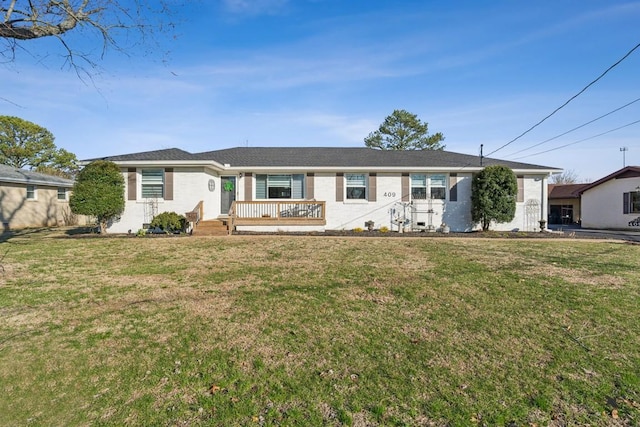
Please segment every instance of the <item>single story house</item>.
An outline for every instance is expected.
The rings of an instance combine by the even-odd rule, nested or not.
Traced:
[[[109,225],[108,231],[117,233],[134,232],[150,222],[156,214],[167,211],[185,214],[199,228],[206,221],[220,221],[232,231],[316,231],[387,227],[393,231],[425,230],[434,232],[445,224],[449,230],[462,232],[477,229],[471,218],[471,177],[485,166],[499,164],[507,166],[517,175],[518,185],[517,210],[514,220],[506,224],[496,224],[493,229],[539,231],[540,220],[547,217],[547,180],[551,173],[560,173],[561,169],[530,164],[506,161],[444,151],[396,151],[365,148],[294,147],[270,148],[241,147],[198,153],[190,153],[176,148],[90,159],[112,161],[120,167],[126,184],[126,206],[121,218]]]
[[[628,166],[586,186],[580,191],[581,197],[582,227],[598,229],[621,229],[636,230],[640,228],[640,166]]]
[[[579,224],[581,221],[581,211],[580,204],[581,202],[580,191],[585,188],[588,184],[550,184],[548,192],[549,210],[549,224]]]
[[[73,185],[73,181],[65,178],[43,174],[6,165],[0,165],[0,218],[4,230],[34,227],[69,225],[74,217],[71,213],[68,205],[69,195]]]

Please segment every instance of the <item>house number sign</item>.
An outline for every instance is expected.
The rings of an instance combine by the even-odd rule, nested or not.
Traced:
[[[208,182],[208,188],[210,192],[213,192],[215,189],[215,181],[212,179],[211,178]]]

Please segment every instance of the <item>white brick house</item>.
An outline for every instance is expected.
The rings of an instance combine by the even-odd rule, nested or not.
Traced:
[[[110,225],[109,232],[137,231],[158,213],[169,211],[197,214],[199,220],[225,220],[234,230],[273,231],[316,231],[364,228],[366,222],[373,221],[375,229],[384,226],[394,230],[436,230],[445,222],[452,231],[462,232],[477,229],[470,219],[471,177],[485,166],[499,164],[507,166],[517,175],[519,192],[515,219],[509,223],[493,225],[496,230],[539,230],[539,220],[547,217],[547,178],[561,169],[485,158],[481,167],[479,157],[445,151],[389,151],[364,148],[259,148],[248,147],[226,149],[195,154],[173,149],[104,157],[120,166],[126,183],[126,208],[120,220]]]

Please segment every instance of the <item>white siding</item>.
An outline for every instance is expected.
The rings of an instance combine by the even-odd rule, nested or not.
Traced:
[[[639,217],[640,214],[635,213],[623,214],[623,194],[629,192],[634,191],[640,184],[640,178],[635,177],[633,178],[611,179],[584,192],[581,198],[581,211],[582,227],[586,228],[605,229],[625,229],[636,230],[639,228],[630,226],[629,222]]]

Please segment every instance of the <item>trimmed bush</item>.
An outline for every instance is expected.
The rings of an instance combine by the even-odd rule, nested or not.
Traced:
[[[185,230],[186,222],[186,217],[178,214],[174,212],[164,212],[159,214],[154,217],[150,224],[150,228],[159,228],[166,232],[171,233],[181,232]]]

